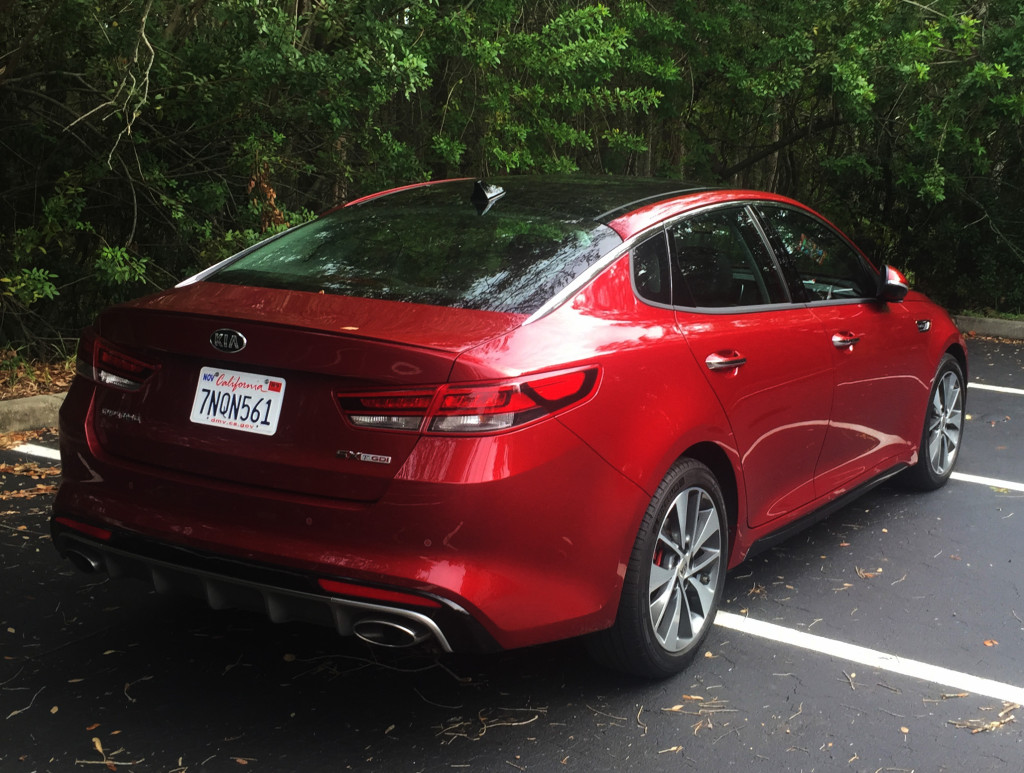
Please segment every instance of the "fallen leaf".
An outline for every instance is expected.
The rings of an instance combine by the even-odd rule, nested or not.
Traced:
[[[998,641],[991,639],[984,641],[984,645],[987,647],[993,647],[998,645]]]
[[[55,706],[51,707],[50,712],[52,714],[56,714],[59,710],[58,706],[54,705]]]
[[[94,723],[88,727],[87,726],[86,731],[92,731],[99,727],[101,723]]]
[[[57,489],[56,485],[38,485],[28,489],[0,492],[0,500],[31,498],[42,495],[55,493]]]

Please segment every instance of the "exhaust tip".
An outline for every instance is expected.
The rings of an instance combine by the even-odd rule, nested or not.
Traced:
[[[353,633],[361,640],[373,645],[391,648],[402,648],[415,646],[427,640],[431,634],[428,629],[410,621],[370,618],[365,618],[353,624]]]
[[[92,574],[101,572],[105,569],[99,557],[77,548],[74,548],[66,551],[65,556],[76,568],[85,573]]]

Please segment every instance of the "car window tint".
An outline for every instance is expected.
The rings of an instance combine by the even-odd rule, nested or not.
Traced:
[[[507,195],[482,216],[472,204],[467,189],[447,190],[442,186],[389,195],[360,205],[340,209],[265,244],[209,275],[205,281],[326,293],[530,315],[622,241],[610,227],[584,218],[573,217]]]
[[[785,302],[787,297],[783,282],[767,248],[745,208],[727,208],[699,214],[685,219],[673,225],[670,230],[673,256],[673,302],[678,305],[693,307],[724,307],[751,306]]]
[[[671,285],[667,244],[664,231],[655,236],[635,246],[631,251],[633,280],[637,293],[642,299],[652,302],[667,305],[671,303]]]
[[[787,264],[795,273],[808,301],[824,301],[854,298],[872,298],[877,294],[877,276],[858,252],[837,233],[823,222],[805,213],[791,208],[760,206],[761,213],[777,235],[786,254]]]

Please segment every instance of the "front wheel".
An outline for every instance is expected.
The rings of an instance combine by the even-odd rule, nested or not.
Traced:
[[[930,393],[917,464],[906,473],[908,483],[919,490],[934,490],[944,485],[950,477],[961,446],[965,415],[964,410],[965,383],[962,370],[958,362],[953,356],[946,354],[940,362]]]
[[[704,464],[692,459],[682,459],[669,470],[645,513],[626,572],[617,617],[612,628],[592,636],[588,645],[597,659],[617,669],[645,677],[665,677],[681,671],[693,660],[712,624],[722,596],[727,562],[728,531],[722,492],[714,475]]]

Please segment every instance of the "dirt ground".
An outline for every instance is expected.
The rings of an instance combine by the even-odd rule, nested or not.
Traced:
[[[0,350],[0,400],[59,393],[67,390],[74,374],[74,360],[53,363],[36,362],[22,358],[14,350]]]

